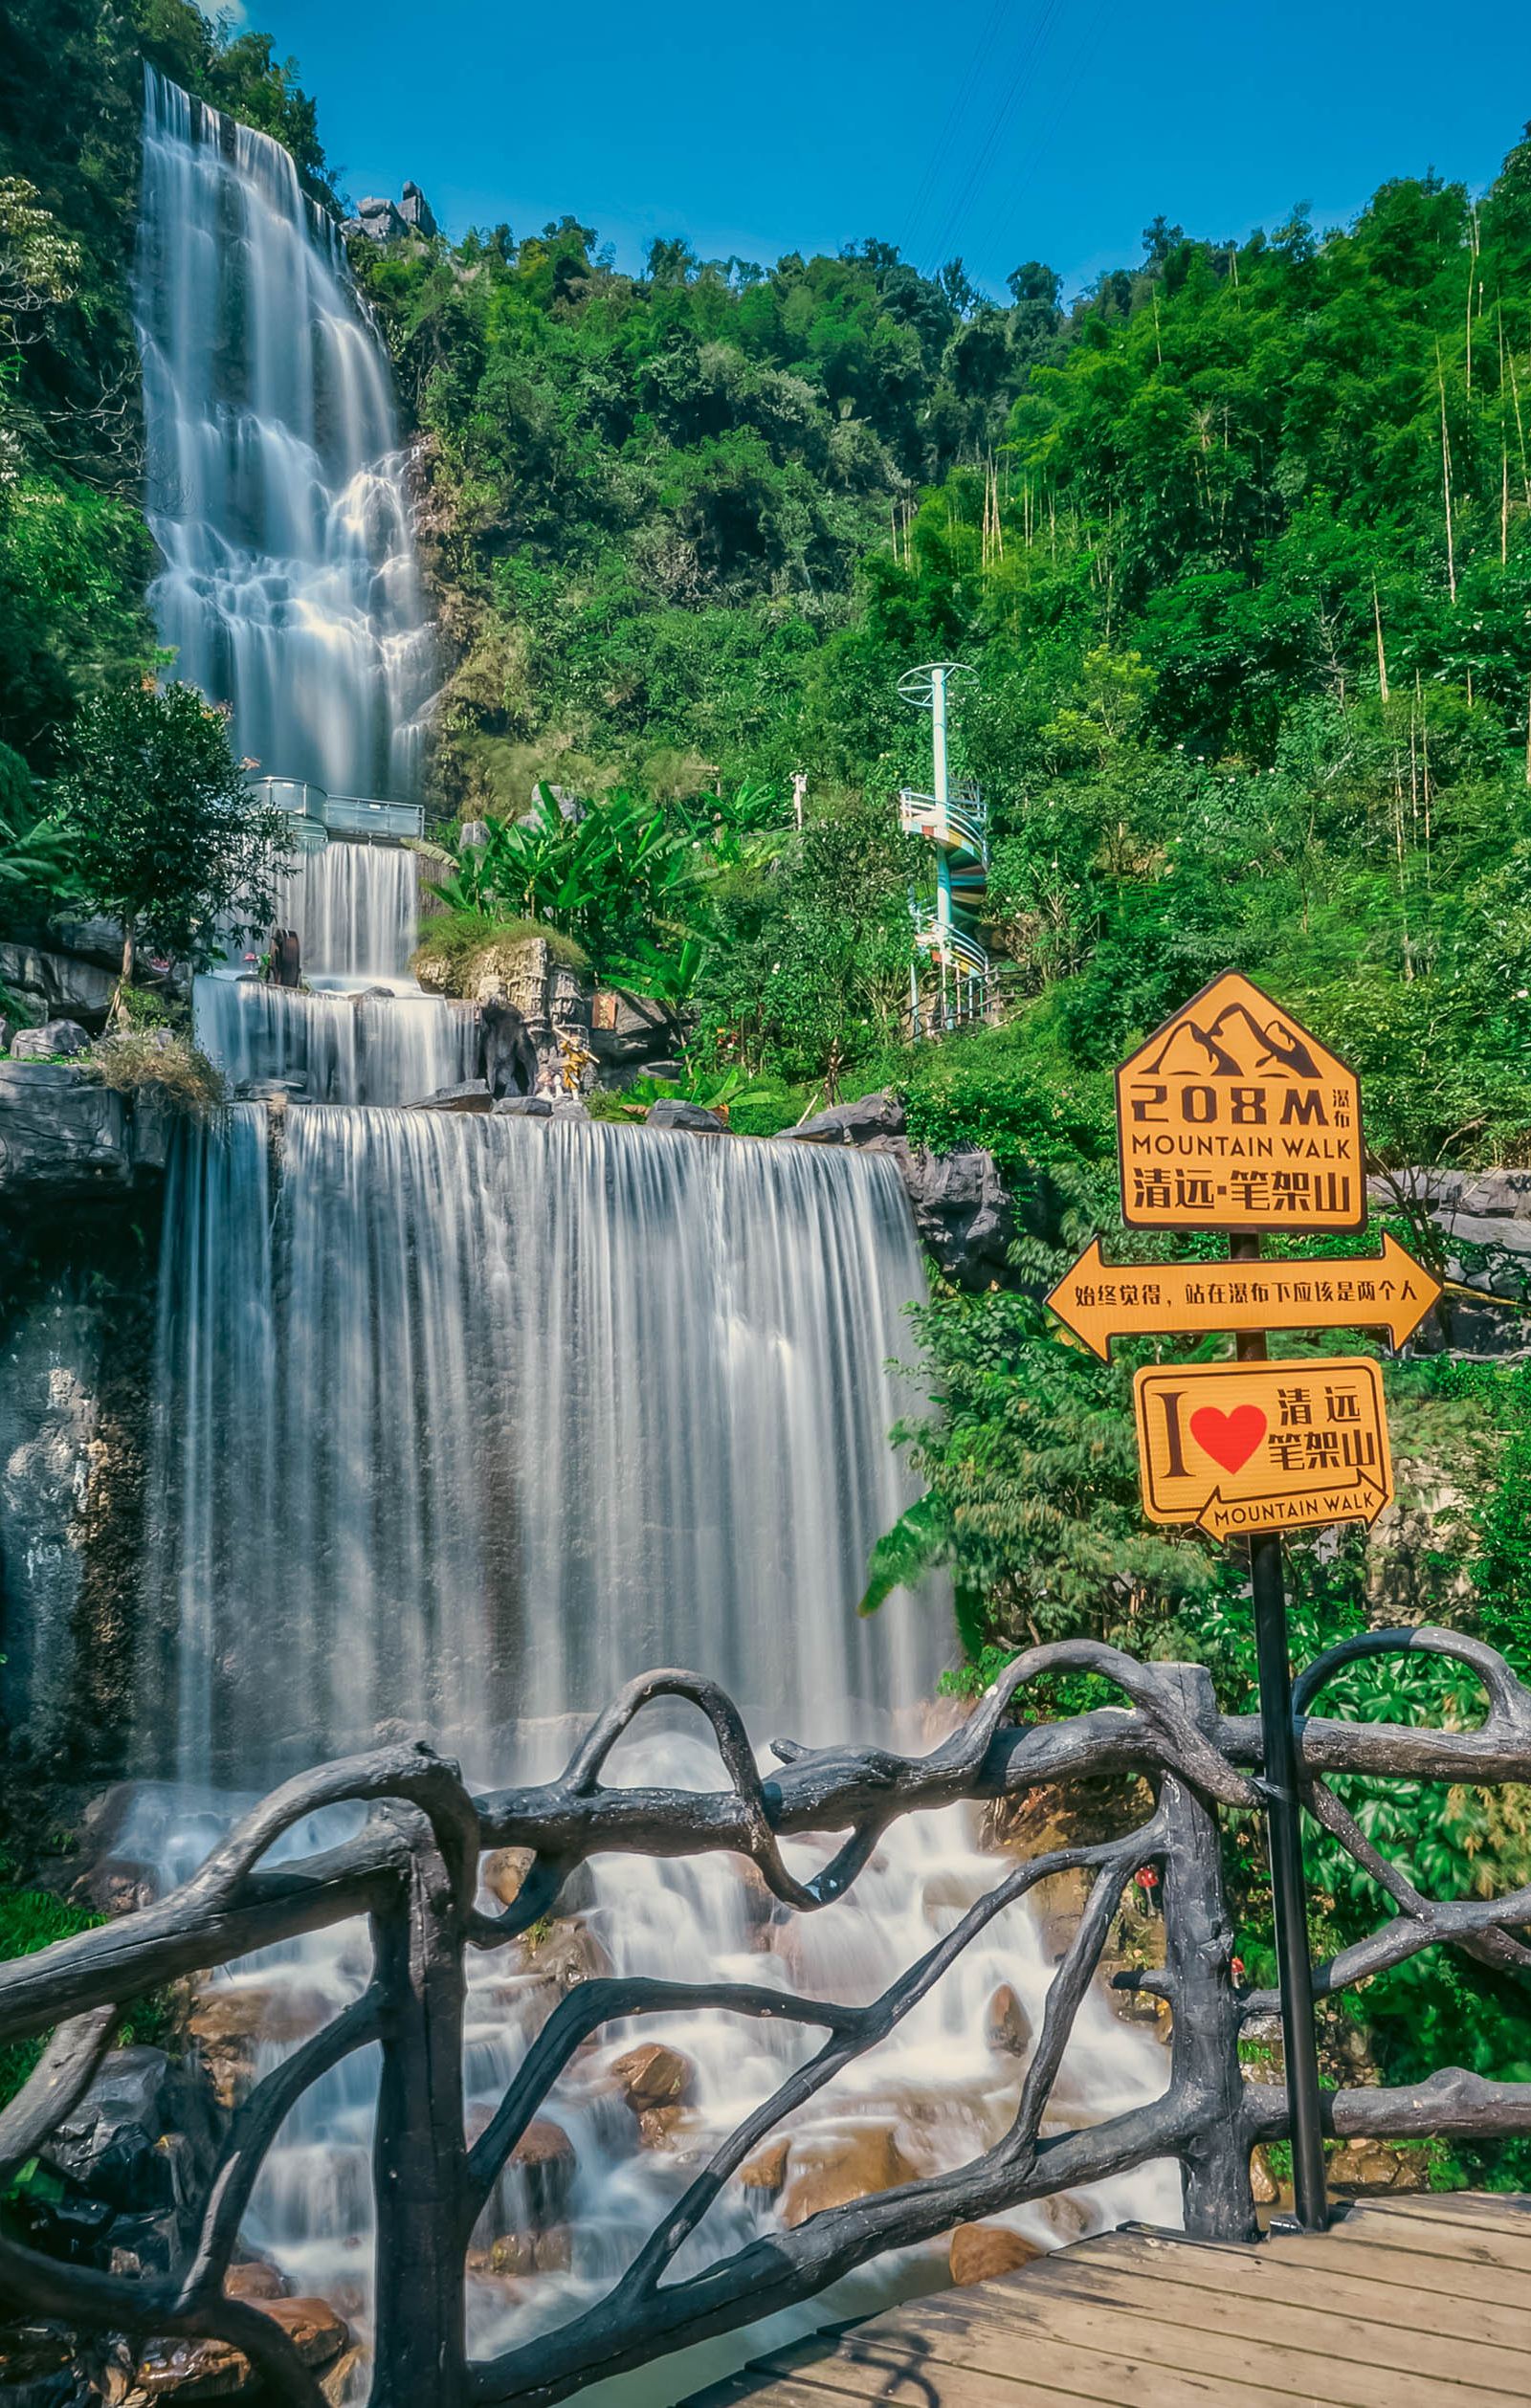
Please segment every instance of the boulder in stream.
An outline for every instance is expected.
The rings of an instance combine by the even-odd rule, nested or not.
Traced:
[[[638,2045],[616,2059],[610,2069],[635,2113],[680,2105],[692,2086],[692,2066],[678,2050],[661,2043],[652,2043]]]
[[[986,2020],[987,2038],[989,2046],[999,2052],[1023,2058],[1031,2046],[1032,2027],[1025,2007],[1013,1987],[1007,1983],[997,1986],[988,2002]]]
[[[949,2247],[949,2267],[953,2284],[962,2286],[987,2281],[1020,2268],[1045,2253],[1041,2245],[1004,2225],[979,2222],[958,2224],[952,2232]]]
[[[510,2166],[520,2176],[524,2189],[531,2228],[541,2231],[562,2223],[566,2220],[576,2169],[575,2147],[563,2128],[545,2116],[534,2118],[510,2156]]]
[[[790,2139],[783,2134],[766,2142],[747,2158],[739,2170],[739,2180],[745,2190],[774,2197],[782,2188],[786,2179],[790,2152]]]
[[[790,2230],[820,2212],[895,2188],[913,2179],[916,2173],[899,2146],[893,2125],[868,2123],[833,2133],[798,2135],[792,2143],[788,2180],[781,2198],[782,2220]]]

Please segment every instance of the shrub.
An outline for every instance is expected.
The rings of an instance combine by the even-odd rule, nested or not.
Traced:
[[[536,940],[545,943],[553,959],[572,970],[588,970],[588,959],[580,943],[542,920],[517,917],[500,917],[491,913],[459,908],[439,914],[424,923],[421,941],[410,961],[411,970],[426,983],[448,994],[465,994],[471,986],[476,963],[492,949]]]
[[[106,1037],[79,1065],[85,1075],[114,1092],[129,1095],[148,1087],[158,1088],[174,1106],[190,1114],[211,1110],[224,1100],[224,1081],[217,1068],[184,1036],[164,1026],[127,1031]]]

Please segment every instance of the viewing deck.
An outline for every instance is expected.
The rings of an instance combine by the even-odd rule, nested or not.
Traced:
[[[849,2401],[899,2403],[901,2408],[1061,2408],[1064,2402],[1112,2403],[1112,2408],[1498,2408],[1531,2397],[1531,2198],[1474,2194],[1395,2198],[1355,2206],[1320,2237],[1282,2232],[1254,2247],[1210,2243],[1141,2228],[1122,2229],[1054,2252],[1011,2275],[929,2298],[776,2352],[694,2397],[688,2408],[846,2408]]]

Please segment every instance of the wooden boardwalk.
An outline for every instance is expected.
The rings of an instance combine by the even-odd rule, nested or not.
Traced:
[[[937,2295],[770,2354],[699,2396],[690,2408],[841,2408],[888,2401],[901,2408],[1064,2408],[1064,2402],[1112,2403],[1114,2408],[1484,2408],[1531,2401],[1531,2198],[1463,2195],[1398,2198],[1356,2206],[1324,2237],[1280,2235],[1254,2248],[1206,2244],[1138,2227],[1079,2242],[998,2280]]]

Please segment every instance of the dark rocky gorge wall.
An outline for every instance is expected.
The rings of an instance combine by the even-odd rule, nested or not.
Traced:
[[[130,1712],[131,1664],[142,1580],[144,1486],[154,1354],[161,1206],[158,1175],[136,1185],[123,1181],[101,1203],[55,1193],[19,1212],[11,1182],[0,1179],[0,1227],[8,1252],[0,1299],[0,1703],[6,1728],[7,1806],[11,1816],[74,1783],[112,1778],[123,1762]],[[96,1155],[121,1159],[116,1114]],[[15,1107],[0,1093],[0,1127]],[[54,1167],[68,1142],[54,1137]],[[120,1104],[97,1091],[95,1104]]]

